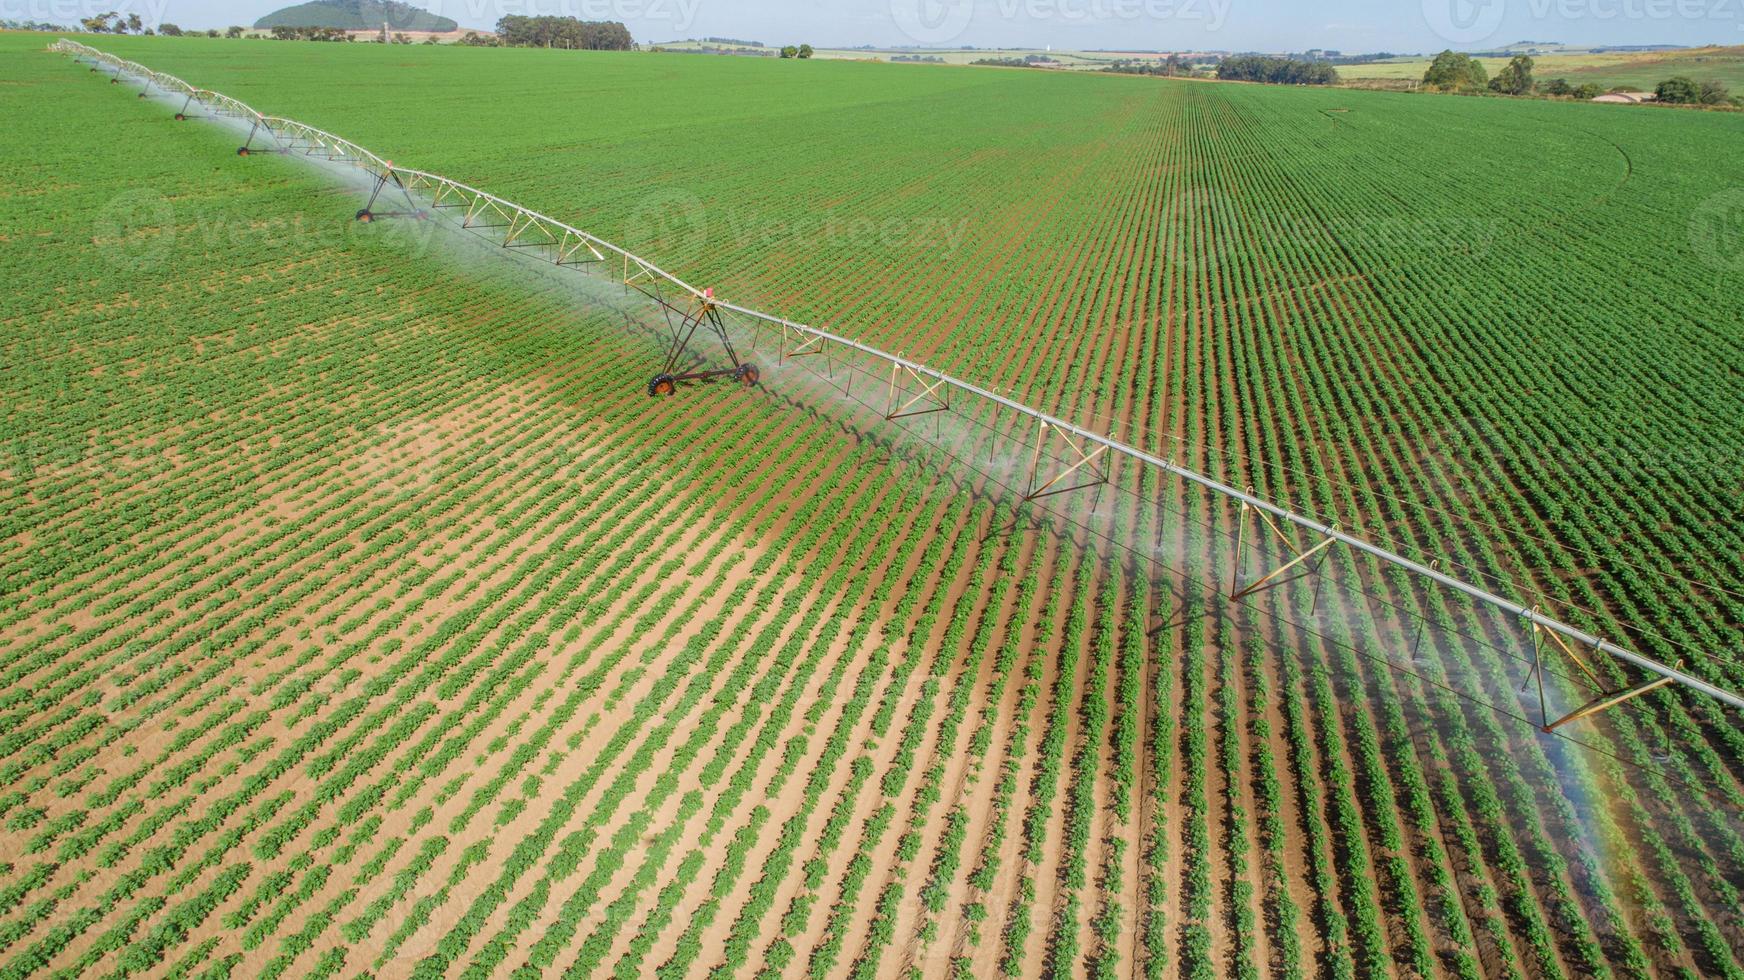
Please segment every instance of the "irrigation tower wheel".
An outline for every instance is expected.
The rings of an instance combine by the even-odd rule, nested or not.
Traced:
[[[749,388],[757,385],[760,380],[760,370],[756,365],[749,363],[742,363],[734,374],[743,386]]]
[[[648,393],[650,397],[676,395],[676,379],[668,374],[661,374],[654,377],[648,384]]]
[[[373,213],[367,208],[359,210],[356,214],[356,220],[361,223],[370,223],[374,217]]]

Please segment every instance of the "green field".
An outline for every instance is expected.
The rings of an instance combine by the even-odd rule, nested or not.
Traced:
[[[1184,487],[1149,483],[1109,504],[1109,525],[1140,546],[1110,549],[831,405],[790,368],[752,390],[700,383],[659,401],[643,393],[661,349],[657,318],[617,286],[519,262],[427,222],[353,223],[360,188],[298,160],[234,154],[239,135],[43,51],[49,37],[0,33],[0,276],[0,956],[0,975],[617,975],[1744,976],[1744,733],[1735,714],[1687,691],[1659,690],[1556,738],[1486,705],[1521,708],[1527,637],[1395,579],[1368,598],[1281,590],[1237,606],[1198,585],[1230,578],[1232,518]],[[909,355],[1419,555],[1736,690],[1744,686],[1743,528],[1744,275],[1744,115],[877,63],[107,37],[102,48],[355,140],[400,164],[451,175],[619,242],[702,287]],[[1392,671],[1340,638],[1392,635],[1402,620],[1434,624]],[[1639,680],[1600,661],[1607,685]]]

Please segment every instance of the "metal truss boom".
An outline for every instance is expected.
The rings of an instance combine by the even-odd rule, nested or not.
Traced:
[[[719,299],[621,247],[560,221],[443,175],[400,167],[352,142],[296,121],[264,115],[236,100],[64,38],[50,47],[146,82],[212,114],[254,124],[273,139],[283,152],[303,152],[354,166],[428,197],[432,207],[463,209],[465,227],[505,229],[503,245],[533,250],[557,265],[614,264],[621,267],[623,284],[638,288],[681,316],[693,316],[697,310],[726,312],[779,329],[785,357],[820,352],[826,347],[854,352],[889,367],[893,381],[887,419],[909,415],[918,402],[958,407],[978,401],[1027,419],[1042,431],[1063,438],[1074,452],[1069,469],[1041,488],[1031,484],[1030,497],[1040,496],[1055,482],[1082,468],[1096,476],[1083,487],[1107,482],[1106,470],[1097,464],[1117,458],[1179,479],[1322,540],[1243,592],[1254,592],[1283,571],[1336,544],[1517,618],[1523,625],[1656,676],[1657,680],[1620,692],[1612,692],[1555,723],[1559,726],[1670,683],[1744,711],[1744,696],[1550,616],[1532,607],[1481,587],[1177,463],[1058,418],[928,366],[836,333]],[[901,373],[921,384],[924,397],[904,403],[897,396],[894,379]]]

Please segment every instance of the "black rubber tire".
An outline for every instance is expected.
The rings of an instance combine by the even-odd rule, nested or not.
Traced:
[[[670,374],[660,374],[650,380],[647,391],[650,397],[666,396],[670,397],[676,394],[676,381]]]
[[[358,222],[363,223],[369,223],[373,221],[375,215],[367,208],[361,209],[357,212],[355,217]]]
[[[179,112],[175,114],[174,119],[179,122],[186,121],[187,119],[186,114]]]
[[[736,375],[741,384],[747,388],[757,386],[760,382],[760,370],[755,364],[743,363],[737,370]]]
[[[237,148],[237,155],[239,156],[246,157],[251,155],[251,151],[247,146]]]

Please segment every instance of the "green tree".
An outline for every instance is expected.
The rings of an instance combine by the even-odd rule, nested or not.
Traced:
[[[183,31],[179,26],[172,23],[163,23],[159,29],[160,33],[165,36],[179,37],[184,35]]]
[[[233,25],[227,28],[225,32],[225,37],[232,39],[241,38],[245,32],[243,27]]]
[[[1545,94],[1557,97],[1568,97],[1575,91],[1565,79],[1559,78],[1546,83],[1543,88]]]
[[[1249,81],[1290,85],[1323,85],[1336,84],[1338,80],[1337,70],[1324,61],[1310,61],[1262,56],[1232,56],[1222,60],[1217,67],[1217,77],[1222,80]]]
[[[621,22],[585,21],[573,17],[509,15],[499,19],[496,29],[500,45],[511,47],[540,47],[579,50],[631,50],[634,42],[628,30]]]
[[[1673,104],[1690,104],[1699,103],[1701,96],[1701,88],[1692,79],[1682,76],[1677,76],[1661,82],[1656,88],[1655,93],[1658,101]]]
[[[808,59],[813,58],[814,50],[810,44],[802,44],[798,46],[797,57],[801,59]]]
[[[1440,90],[1459,91],[1482,88],[1487,83],[1487,74],[1480,62],[1470,56],[1450,50],[1445,50],[1436,56],[1423,78],[1423,85]]]
[[[1580,100],[1590,100],[1603,93],[1603,87],[1596,83],[1588,82],[1575,87],[1571,93],[1574,98]]]
[[[1532,73],[1535,61],[1527,55],[1517,55],[1507,64],[1489,84],[1491,90],[1510,95],[1524,95],[1532,91]]]
[[[1703,105],[1722,105],[1729,104],[1731,100],[1728,89],[1723,83],[1716,80],[1709,80],[1701,83],[1698,99]]]
[[[783,59],[788,59],[797,58],[799,54],[799,49],[795,46],[789,45],[781,48],[779,57]]]

